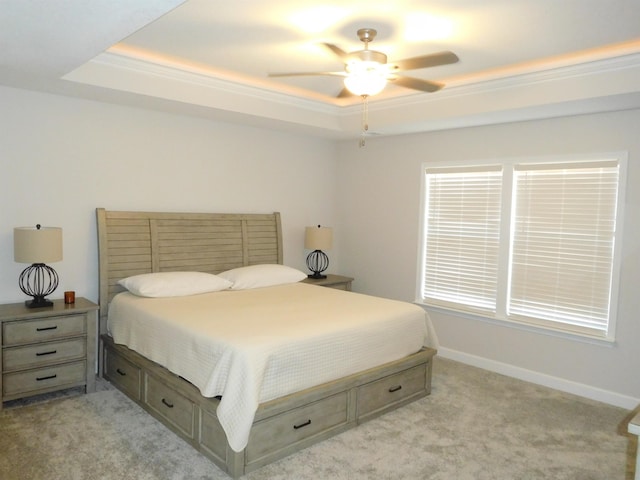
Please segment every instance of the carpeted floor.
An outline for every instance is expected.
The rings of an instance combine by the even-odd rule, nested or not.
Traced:
[[[624,410],[516,380],[438,357],[435,362],[432,395],[244,476],[246,480],[364,479],[503,480],[564,479],[587,480],[632,480],[636,440],[625,433],[630,413]],[[0,414],[0,480],[93,480],[229,479],[224,473],[110,385],[100,381],[99,392],[87,395],[69,392],[64,396],[37,403],[18,401],[8,405]]]

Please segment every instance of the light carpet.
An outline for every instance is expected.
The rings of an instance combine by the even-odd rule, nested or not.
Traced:
[[[630,414],[625,410],[517,380],[441,358],[435,358],[432,395],[246,475],[245,480],[365,479],[502,480],[566,479],[593,480],[632,479],[636,440],[625,433]],[[0,480],[75,480],[111,479],[154,480],[202,479],[227,480],[228,476],[109,384],[99,381],[99,392],[87,395],[70,392],[60,398],[8,404],[0,414]]]

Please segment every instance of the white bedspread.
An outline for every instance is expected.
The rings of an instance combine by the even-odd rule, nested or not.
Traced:
[[[423,309],[413,304],[300,283],[247,290],[218,292],[184,297],[162,298],[142,298],[129,293],[118,294],[109,305],[108,330],[116,343],[125,345],[193,383],[205,397],[222,396],[217,414],[232,449],[239,452],[246,447],[256,410],[260,403],[398,359],[417,351],[423,346],[437,347],[437,341],[429,318]]]

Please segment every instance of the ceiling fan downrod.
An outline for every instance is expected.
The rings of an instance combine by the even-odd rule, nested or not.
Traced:
[[[385,65],[387,62],[387,55],[381,52],[373,50],[369,50],[368,46],[371,41],[373,41],[377,34],[376,29],[364,28],[357,31],[358,38],[364,43],[364,49],[351,54],[352,58],[357,61],[368,62],[375,62],[381,65]]]

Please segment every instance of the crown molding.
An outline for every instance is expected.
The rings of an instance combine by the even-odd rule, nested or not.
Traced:
[[[384,99],[374,102],[370,100],[370,108],[382,110],[388,108],[396,108],[408,105],[414,105],[417,101],[425,104],[470,95],[485,94],[502,90],[534,86],[538,84],[556,82],[567,79],[578,78],[584,79],[588,77],[613,75],[640,70],[640,52],[613,58],[599,59],[571,65],[552,66],[508,75],[499,75],[491,73],[476,75],[471,78],[462,78],[455,80],[442,80],[447,86],[435,95],[411,94],[396,98]],[[351,106],[344,109],[355,108]]]
[[[374,97],[369,100],[371,135],[390,135],[555,116],[607,110],[620,107],[620,96],[633,94],[631,108],[636,107],[640,83],[640,45],[634,44],[616,52],[616,56],[589,55],[498,71],[481,72],[472,76],[444,79],[448,87],[434,94],[410,93],[396,97]],[[152,62],[115,52],[105,52],[62,78],[66,80],[189,105],[199,110],[210,109],[227,112],[236,118],[252,118],[268,127],[303,129],[308,133],[337,138],[353,138],[360,134],[361,102],[345,104],[320,95],[309,97],[299,91],[277,91],[258,82],[243,81],[208,70]],[[606,98],[613,100],[607,104]]]
[[[151,77],[162,77],[178,83],[197,85],[211,90],[253,98],[326,114],[335,114],[340,107],[328,103],[320,94],[318,99],[302,97],[302,93],[296,94],[279,92],[265,86],[260,86],[258,82],[251,84],[247,78],[242,82],[223,74],[185,66],[180,67],[147,61],[123,54],[110,52],[104,52],[87,63],[99,65],[116,69],[127,70]],[[73,72],[64,78],[70,80],[73,76]]]
[[[434,95],[412,94],[397,98],[383,99],[369,104],[369,122],[372,135],[390,135],[482,125],[633,108],[640,108],[640,53],[633,52],[614,58],[596,59],[569,65],[553,65],[548,68],[516,73],[508,76],[488,74],[483,78],[475,77],[473,81],[462,81],[452,82],[444,89]],[[341,111],[343,126],[346,130],[357,128],[359,111],[358,106],[348,106]]]

